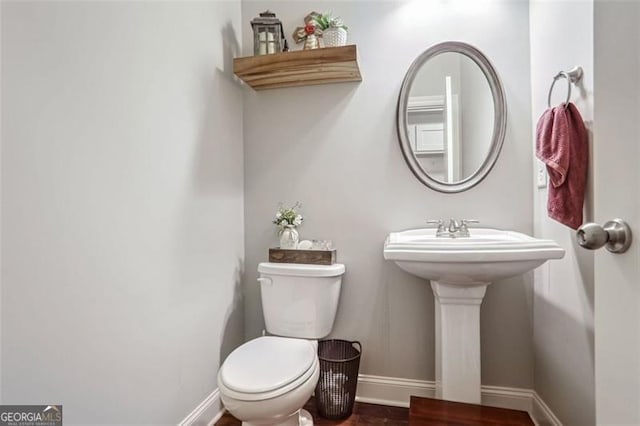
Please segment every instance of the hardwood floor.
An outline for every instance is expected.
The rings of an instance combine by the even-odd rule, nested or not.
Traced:
[[[522,426],[532,426],[534,425],[528,413],[524,411],[506,409],[427,398],[413,397],[412,395],[410,403],[410,426],[445,426],[449,425],[464,426],[499,425]]]
[[[320,417],[317,413],[313,397],[304,407],[313,415],[314,421],[314,426],[332,426],[336,425],[349,426],[380,425],[409,426],[409,409],[403,408],[361,403],[355,402],[353,413],[349,418],[341,420],[330,420]],[[227,412],[216,424],[216,426],[238,426],[242,424]]]
[[[411,397],[410,409],[362,403],[355,403],[353,414],[349,418],[342,420],[329,420],[321,417],[317,414],[313,397],[304,407],[314,416],[314,426],[332,426],[336,425],[349,426],[379,425],[402,426],[528,426],[534,425],[527,412],[521,411],[454,402],[440,400],[428,398]],[[216,424],[216,426],[240,426],[241,422],[227,412]]]

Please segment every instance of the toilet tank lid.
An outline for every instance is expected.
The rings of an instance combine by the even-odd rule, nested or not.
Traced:
[[[257,272],[262,273],[276,275],[301,276],[308,277],[330,277],[343,275],[345,271],[345,265],[337,263],[330,265],[292,264],[294,263],[278,263],[264,262],[259,264]]]

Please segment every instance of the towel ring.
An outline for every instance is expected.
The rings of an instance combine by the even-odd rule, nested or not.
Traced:
[[[583,75],[583,71],[581,67],[574,67],[570,72],[561,71],[553,77],[553,81],[549,90],[548,97],[548,107],[551,108],[551,98],[554,86],[557,81],[563,76],[567,81],[567,96],[565,102],[565,104],[569,102],[571,97],[571,93],[572,83],[574,84],[580,81]]]

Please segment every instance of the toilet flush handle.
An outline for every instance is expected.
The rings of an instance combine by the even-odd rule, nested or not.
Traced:
[[[268,277],[260,277],[256,280],[261,284],[268,285],[272,285],[273,283],[272,279]]]

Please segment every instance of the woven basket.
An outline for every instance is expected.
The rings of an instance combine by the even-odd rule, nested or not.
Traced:
[[[342,46],[346,45],[347,39],[347,31],[342,28],[329,28],[324,30],[322,36],[324,47],[335,47]]]

